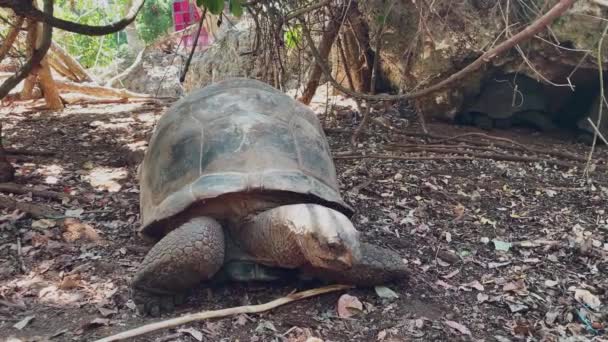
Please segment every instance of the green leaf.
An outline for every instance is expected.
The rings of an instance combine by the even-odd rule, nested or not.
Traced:
[[[204,7],[210,12],[213,14],[217,15],[221,14],[224,9],[224,1],[222,0],[197,0],[197,4]]]
[[[290,49],[297,47],[298,43],[300,43],[302,39],[302,29],[300,25],[295,25],[294,27],[290,27],[284,34],[284,38],[286,46]]]
[[[242,0],[230,0],[229,5],[229,9],[232,14],[237,17],[240,17],[243,13]]]

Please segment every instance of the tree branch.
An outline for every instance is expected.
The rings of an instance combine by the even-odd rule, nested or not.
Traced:
[[[116,22],[103,26],[94,26],[79,24],[54,17],[52,14],[48,14],[37,9],[28,1],[18,0],[0,0],[0,7],[10,8],[14,11],[16,15],[43,22],[52,26],[67,31],[92,36],[97,36],[111,34],[122,30],[132,23],[143,6],[145,0],[137,0],[130,9],[126,17]]]
[[[576,0],[561,0],[556,5],[530,25],[510,38],[483,54],[473,62],[454,74],[434,85],[422,90],[412,93],[408,93],[396,95],[372,95],[360,93],[349,89],[338,83],[333,77],[327,65],[320,55],[314,44],[309,30],[302,19],[299,19],[302,24],[303,34],[317,63],[321,68],[323,72],[335,88],[350,96],[373,101],[386,101],[405,100],[422,97],[430,94],[442,89],[463,78],[470,73],[478,69],[491,60],[516,45],[528,38],[535,35],[545,28],[564,13],[573,5]]]
[[[0,47],[0,63],[4,59],[6,55],[10,50],[13,44],[18,36],[22,26],[24,19],[23,17],[17,16],[14,24],[9,31],[6,36],[3,43]]]
[[[24,79],[28,76],[34,67],[38,66],[41,61],[44,57],[52,42],[52,31],[53,27],[46,23],[43,25],[42,40],[40,46],[35,48],[30,58],[21,68],[17,73],[4,81],[0,87],[0,100],[4,98],[8,93]],[[44,13],[47,15],[52,17],[53,11],[53,0],[44,0]],[[1,2],[0,3],[1,8]]]

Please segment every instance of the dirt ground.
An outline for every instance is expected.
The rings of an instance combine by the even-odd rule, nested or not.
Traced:
[[[411,270],[411,278],[401,283],[386,284],[386,288],[361,288],[305,299],[259,315],[244,315],[196,323],[152,333],[129,341],[303,341],[312,336],[328,341],[602,341],[605,334],[608,243],[606,149],[601,147],[594,156],[595,168],[587,181],[583,174],[584,160],[590,147],[577,144],[566,134],[544,135],[527,130],[495,131],[490,134],[514,140],[522,145],[470,135],[458,148],[456,140],[443,141],[409,134],[420,131],[413,118],[388,112],[382,118],[396,129],[391,133],[376,124],[362,142],[359,151],[377,158],[345,157],[352,126],[346,110],[340,110],[337,123],[327,118],[327,135],[334,152],[343,196],[356,210],[353,220],[365,239],[398,251]],[[45,198],[31,193],[9,195],[14,199],[53,208],[61,217],[36,219],[0,207],[0,341],[91,341],[148,323],[191,312],[265,302],[305,288],[294,280],[279,284],[233,284],[220,288],[200,288],[176,312],[159,318],[139,317],[129,299],[128,281],[149,248],[135,233],[139,220],[137,166],[150,133],[164,105],[140,103],[136,104],[74,105],[60,114],[32,109],[31,104],[0,108],[6,147],[55,153],[47,156],[17,155],[10,157],[18,171],[16,183],[37,190],[49,190],[69,195],[68,199]],[[420,152],[419,146],[431,143],[479,155],[471,161],[462,158],[467,154],[449,154],[460,159],[443,159],[440,152]],[[427,125],[432,134],[454,135],[481,131],[434,122]],[[339,298],[346,293],[355,305],[363,304],[348,317],[339,317],[337,307]],[[540,160],[553,158],[530,149],[542,149],[562,154],[561,162],[576,165],[575,169]],[[491,155],[537,158],[541,161],[519,162],[478,158]],[[425,156],[429,160],[400,160],[380,158],[389,155],[404,157]],[[567,160],[563,155],[566,151],[579,157]]]

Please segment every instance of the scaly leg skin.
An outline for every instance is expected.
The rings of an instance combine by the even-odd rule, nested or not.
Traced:
[[[361,256],[359,260],[355,260],[352,268],[342,271],[329,271],[325,269],[312,267],[303,269],[303,278],[315,278],[329,282],[361,286],[374,286],[408,278],[409,272],[401,258],[396,252],[372,244],[361,242]]]
[[[131,284],[133,300],[142,314],[157,316],[163,311],[171,311],[175,305],[180,305],[186,293],[202,281],[211,279],[221,267],[224,261],[225,246],[224,235],[221,225],[214,219],[206,217],[198,217],[192,219],[169,233],[150,250],[143,261]]]

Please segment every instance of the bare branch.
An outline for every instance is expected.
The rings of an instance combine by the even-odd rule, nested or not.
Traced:
[[[17,15],[43,22],[52,26],[67,31],[92,36],[97,36],[111,34],[122,30],[132,23],[143,6],[145,0],[137,0],[130,9],[126,17],[116,22],[103,26],[93,26],[80,24],[60,19],[39,10],[32,6],[29,1],[17,0],[0,0],[0,7],[11,8]]]
[[[46,23],[43,25],[42,40],[40,46],[35,48],[33,53],[30,58],[21,68],[17,73],[4,81],[0,87],[0,100],[4,98],[8,93],[24,79],[28,76],[34,67],[37,67],[46,54],[52,42],[52,33],[53,27]],[[47,15],[52,17],[53,11],[53,0],[44,0],[44,13]]]
[[[327,65],[314,45],[310,32],[302,19],[299,19],[303,25],[302,26],[304,36],[317,63],[321,68],[323,72],[335,88],[351,96],[372,101],[389,101],[404,100],[422,97],[440,90],[463,78],[470,73],[478,69],[499,55],[525,40],[536,35],[564,13],[568,9],[573,5],[576,0],[561,0],[556,5],[530,25],[510,38],[483,54],[473,62],[461,70],[436,84],[425,89],[416,92],[396,95],[372,95],[356,92],[345,87],[338,83],[333,77]]]
[[[22,25],[24,20],[24,18],[20,16],[16,16],[15,22],[6,36],[3,43],[0,47],[0,63],[4,59],[6,55],[10,50],[15,41],[19,34]]]

